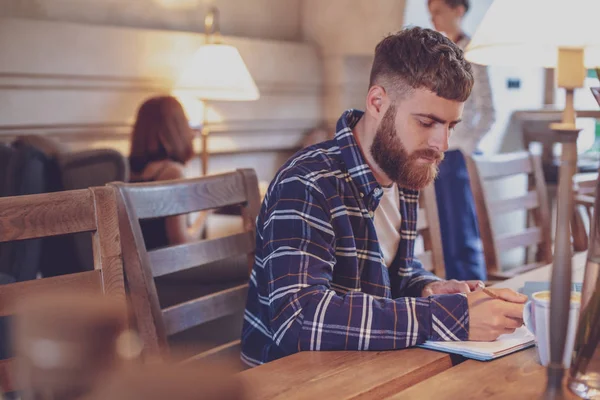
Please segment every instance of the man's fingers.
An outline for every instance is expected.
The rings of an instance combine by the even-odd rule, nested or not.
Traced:
[[[516,328],[505,328],[503,332],[501,333],[504,334],[511,334],[515,332]]]
[[[487,290],[491,291],[502,299],[508,302],[523,304],[528,300],[527,296],[516,292],[513,290],[505,288],[499,289],[488,288]]]
[[[523,320],[520,318],[507,318],[505,326],[505,328],[511,328],[515,329],[521,327],[523,324]]]
[[[469,281],[465,281],[465,282],[469,287],[471,291],[473,291],[484,288],[485,286],[485,284],[480,280],[467,280]]]

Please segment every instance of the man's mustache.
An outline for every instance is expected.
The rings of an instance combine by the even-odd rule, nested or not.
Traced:
[[[431,149],[420,149],[415,151],[409,156],[413,159],[423,158],[427,159],[431,159],[437,161],[439,164],[444,158],[444,153]]]

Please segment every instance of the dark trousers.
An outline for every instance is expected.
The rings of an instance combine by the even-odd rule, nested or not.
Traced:
[[[473,196],[469,184],[469,178],[464,157],[459,150],[450,150],[445,153],[445,159],[440,165],[439,175],[435,182],[435,188],[438,207],[446,274],[446,279],[471,280],[478,279],[484,281],[487,277],[482,245],[479,232]]]

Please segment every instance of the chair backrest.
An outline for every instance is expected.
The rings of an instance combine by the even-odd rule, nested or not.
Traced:
[[[429,271],[442,278],[445,278],[445,267],[439,219],[437,203],[434,184],[430,184],[420,192],[419,205],[417,223],[417,234],[423,237],[424,253],[414,255],[422,262],[424,268]]]
[[[0,285],[0,317],[14,314],[15,303],[26,296],[76,287],[80,290],[95,291],[125,301],[124,283],[115,194],[112,188],[102,187],[91,189],[23,196],[0,198],[0,242],[16,241],[44,237],[82,232],[90,232],[92,237],[94,264],[94,270],[73,274],[24,282]],[[4,391],[17,390],[13,379],[14,363],[10,360],[2,360],[0,364],[0,385]]]
[[[118,151],[111,149],[95,149],[83,151],[57,154],[57,158],[63,187],[66,190],[82,189],[95,186],[102,186],[110,182],[119,181],[127,182],[129,179],[129,165],[125,157]]]
[[[480,233],[483,244],[484,254],[489,279],[503,279],[547,264],[552,261],[552,241],[550,228],[551,222],[547,196],[547,190],[541,163],[541,157],[527,152],[518,152],[486,157],[482,156],[476,157],[466,156],[467,167],[476,208]],[[484,182],[515,176],[527,173],[528,181],[528,189],[526,194],[522,196],[499,199],[491,199],[486,196],[484,189]],[[532,215],[534,226],[529,226],[523,231],[511,234],[495,235],[492,223],[492,215],[495,219],[500,215],[518,210],[526,211]],[[507,271],[502,271],[499,258],[500,253],[516,248],[528,247],[536,246],[535,261]]]
[[[18,137],[15,141],[16,144],[26,144],[36,148],[45,154],[49,158],[54,158],[60,154],[65,153],[70,151],[69,147],[55,139],[45,135],[29,134],[31,135],[22,135]]]
[[[253,170],[244,169],[229,173],[199,178],[149,183],[114,183],[120,194],[118,198],[124,263],[127,285],[140,334],[144,343],[144,357],[164,359],[171,355],[166,337],[217,319],[243,311],[247,292],[247,283],[216,292],[162,309],[158,297],[154,279],[236,256],[247,255],[250,269],[254,259],[255,237],[255,221],[260,205],[257,179]],[[204,240],[147,251],[139,221],[148,218],[161,218],[235,205],[241,206],[245,232],[210,240]],[[193,357],[199,359],[219,351],[231,350],[239,345],[239,340]]]

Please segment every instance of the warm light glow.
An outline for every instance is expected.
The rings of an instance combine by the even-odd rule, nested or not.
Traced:
[[[189,63],[185,67],[177,82],[177,92],[187,94],[202,100],[234,101],[255,100],[259,99],[259,91],[238,50],[233,46],[221,44],[202,45],[196,52]]]
[[[208,106],[202,101],[191,95],[186,91],[182,91],[174,90],[172,93],[182,105],[191,127],[199,129],[204,123],[213,124],[224,123],[224,116],[209,104]]]
[[[491,65],[557,67],[558,47],[581,48],[585,49],[585,67],[592,68],[600,65],[600,35],[598,31],[598,18],[600,18],[600,0],[494,0],[466,50],[466,58],[473,63]]]
[[[194,9],[199,6],[201,0],[153,0],[156,4],[166,9],[173,10],[183,10]]]
[[[192,96],[184,91],[176,91],[178,90],[172,92],[172,94],[179,101],[183,108],[189,122],[190,127],[195,128],[199,128],[202,126],[204,118],[204,103],[200,100]]]

